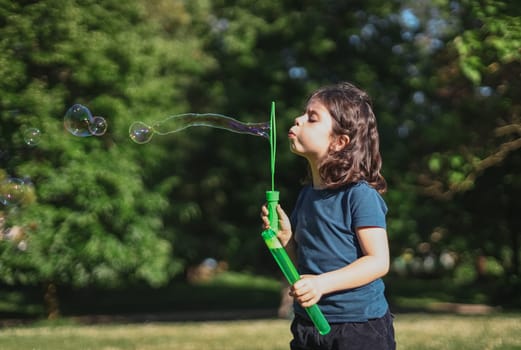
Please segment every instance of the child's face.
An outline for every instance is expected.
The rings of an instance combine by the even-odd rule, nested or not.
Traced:
[[[294,125],[290,129],[288,135],[290,143],[290,148],[293,153],[303,156],[311,162],[315,164],[319,164],[321,159],[325,157],[329,151],[329,147],[333,138],[332,135],[333,120],[326,107],[318,99],[313,99],[308,102],[305,114],[296,118]]]

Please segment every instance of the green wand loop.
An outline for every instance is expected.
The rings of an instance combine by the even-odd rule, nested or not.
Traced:
[[[272,101],[271,110],[270,122],[271,180],[271,191],[266,191],[266,195],[269,223],[270,221],[270,228],[262,232],[262,238],[267,246],[288,282],[292,285],[300,279],[299,273],[282,245],[276,235],[278,228],[278,215],[276,209],[279,199],[279,192],[274,189],[275,158],[276,154],[276,136],[275,113],[275,103]],[[321,335],[325,335],[329,333],[331,329],[329,324],[317,304],[305,309],[308,315]]]

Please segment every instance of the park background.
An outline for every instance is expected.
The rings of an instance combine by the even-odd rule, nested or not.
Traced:
[[[521,306],[520,254],[521,134],[521,3],[495,0],[381,1],[199,0],[1,1],[0,12],[0,216],[0,318],[7,322],[103,315],[183,315],[187,320],[212,310],[223,316],[231,310],[271,310],[278,307],[283,279],[260,236],[259,208],[270,185],[269,142],[264,138],[197,126],[138,145],[129,138],[129,126],[137,120],[150,124],[180,113],[218,113],[246,122],[268,122],[271,102],[276,101],[278,141],[275,186],[281,193],[281,204],[290,212],[306,171],[305,162],[289,152],[285,135],[294,118],[302,113],[308,93],[325,84],[348,80],[367,90],[372,97],[380,133],[384,175],[390,188],[385,195],[393,269],[386,278],[388,297],[396,310],[458,310],[458,306],[480,304],[494,311],[517,311]],[[63,128],[64,112],[77,102],[106,119],[109,128],[103,136],[76,137]],[[13,179],[22,179],[24,192],[18,201],[9,201]],[[30,142],[23,138],[28,129],[39,129],[40,137]]]

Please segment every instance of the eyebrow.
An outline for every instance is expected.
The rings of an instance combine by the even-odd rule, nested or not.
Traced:
[[[306,107],[306,113],[308,114],[319,115],[318,111],[316,109],[308,107],[307,109]]]

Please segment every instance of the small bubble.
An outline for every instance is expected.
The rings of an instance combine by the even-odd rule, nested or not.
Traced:
[[[94,116],[92,121],[93,122],[89,124],[89,130],[91,134],[97,136],[101,136],[105,133],[107,129],[107,125],[106,121],[103,117],[99,116]]]
[[[154,132],[151,128],[142,122],[135,122],[130,126],[129,131],[129,135],[132,140],[136,143],[141,144],[147,143],[152,139]]]
[[[16,178],[7,178],[0,183],[0,203],[6,206],[19,204],[23,200],[25,196],[26,188],[25,182],[23,180]]]
[[[39,129],[35,128],[27,128],[23,133],[23,137],[26,144],[30,146],[36,146],[40,141],[41,137],[41,133]]]

